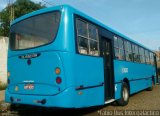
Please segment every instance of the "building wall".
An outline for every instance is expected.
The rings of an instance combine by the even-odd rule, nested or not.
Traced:
[[[8,43],[8,38],[6,37],[0,37],[0,83],[7,83],[7,57]]]

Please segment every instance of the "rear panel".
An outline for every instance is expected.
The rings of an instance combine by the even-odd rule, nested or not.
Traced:
[[[10,75],[11,74],[9,78],[10,82],[8,89],[10,93],[19,94],[23,94],[42,95],[53,95],[58,93],[64,90],[65,88],[65,86],[63,66],[60,56],[55,52],[39,52],[39,56],[34,58],[27,59],[23,59],[19,57],[21,56],[16,56],[9,58],[8,63],[8,71],[10,71]],[[57,84],[56,82],[56,78],[59,77],[63,77],[63,81],[61,84]],[[58,66],[61,70],[61,74],[60,75],[56,75],[55,72],[55,70]],[[24,88],[27,87],[27,84],[33,84],[33,88]]]

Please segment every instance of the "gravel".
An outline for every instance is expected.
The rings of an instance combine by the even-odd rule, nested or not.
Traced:
[[[102,114],[102,111],[110,111],[112,112],[116,110],[119,111],[130,110],[134,111],[133,110],[137,111],[138,109],[138,111],[143,110],[158,110],[160,114],[160,85],[156,85],[155,87],[154,85],[153,91],[148,91],[144,90],[131,96],[130,97],[129,103],[128,105],[123,107],[119,106],[115,106],[115,104],[111,104],[107,105],[106,106],[102,108],[97,111],[87,114],[87,116],[95,116],[100,115],[100,111]]]

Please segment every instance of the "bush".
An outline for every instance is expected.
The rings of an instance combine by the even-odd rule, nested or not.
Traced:
[[[3,83],[0,82],[0,90],[5,90],[7,88],[7,84]]]

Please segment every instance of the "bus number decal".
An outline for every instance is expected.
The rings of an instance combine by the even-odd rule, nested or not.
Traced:
[[[122,73],[128,73],[128,68],[122,68]]]

